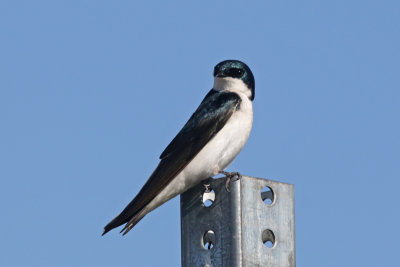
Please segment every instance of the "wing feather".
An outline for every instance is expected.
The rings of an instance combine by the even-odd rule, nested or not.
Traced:
[[[160,156],[161,161],[155,170],[137,195],[118,216],[111,221],[104,229],[103,235],[112,229],[128,222],[124,229],[126,234],[143,216],[137,219],[135,215],[139,212],[165,188],[173,178],[181,172],[187,165],[200,151],[224,126],[235,110],[239,108],[241,100],[237,94],[229,92],[220,92],[212,89],[203,100],[200,105],[181,130],[166,148]]]

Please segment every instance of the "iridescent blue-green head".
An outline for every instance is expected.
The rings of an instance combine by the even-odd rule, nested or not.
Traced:
[[[214,69],[214,88],[221,90],[232,90],[226,88],[234,88],[239,91],[247,95],[250,100],[254,100],[255,94],[255,82],[253,74],[249,67],[244,63],[238,60],[225,60],[216,65]]]

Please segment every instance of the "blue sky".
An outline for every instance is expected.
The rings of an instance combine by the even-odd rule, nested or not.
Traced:
[[[101,238],[102,229],[136,194],[158,163],[158,156],[183,125],[212,86],[212,71],[215,64],[224,59],[241,59],[252,68],[256,81],[254,127],[248,143],[228,170],[294,184],[296,195],[297,266],[397,266],[400,214],[398,194],[400,173],[400,103],[400,5],[398,1],[305,1],[167,1],[135,3],[131,1],[0,1],[0,178],[0,266],[180,266],[180,234],[179,197],[148,215],[124,238],[114,231]]]

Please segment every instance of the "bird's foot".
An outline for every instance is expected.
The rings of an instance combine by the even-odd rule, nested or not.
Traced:
[[[231,172],[219,171],[219,173],[225,175],[226,177],[226,181],[225,185],[227,192],[230,192],[229,188],[229,184],[232,178],[237,177],[239,179],[241,178],[241,174],[238,172]]]

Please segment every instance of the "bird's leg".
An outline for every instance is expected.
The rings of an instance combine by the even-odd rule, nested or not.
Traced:
[[[229,188],[229,184],[231,179],[236,176],[239,180],[241,178],[241,174],[238,172],[226,172],[222,170],[220,171],[219,172],[219,173],[225,175],[227,179],[226,178],[226,183],[225,185],[227,192],[230,192]]]

